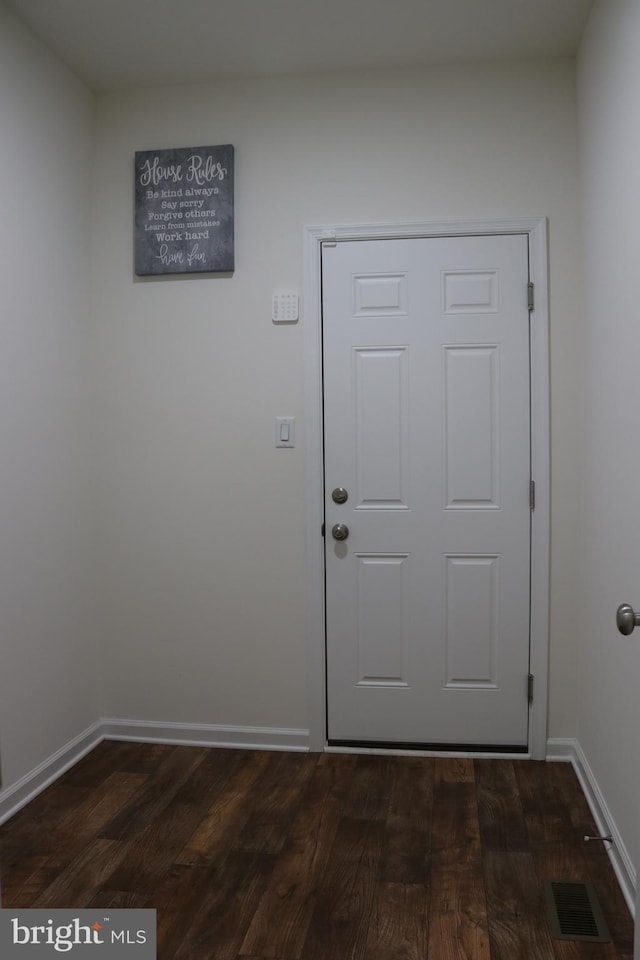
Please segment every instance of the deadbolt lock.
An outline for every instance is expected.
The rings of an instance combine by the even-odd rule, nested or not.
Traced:
[[[336,487],[332,492],[331,496],[333,501],[337,504],[341,504],[345,503],[348,499],[348,492],[345,488],[341,487]]]

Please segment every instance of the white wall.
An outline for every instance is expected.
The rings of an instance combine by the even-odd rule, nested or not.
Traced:
[[[108,715],[136,719],[297,727],[307,726],[305,642],[303,327],[272,327],[269,297],[274,287],[302,288],[302,230],[304,223],[549,215],[550,221],[552,344],[553,561],[550,736],[574,735],[577,702],[576,653],[577,422],[579,415],[580,265],[574,74],[572,60],[403,70],[161,89],[100,97],[93,188],[93,301],[97,321],[99,478],[104,649],[109,651]],[[135,281],[132,268],[133,160],[134,150],[228,142],[236,146],[236,272],[232,278]],[[274,418],[282,413],[297,416],[297,449],[274,450]]]
[[[637,870],[640,865],[640,765],[638,761],[638,734],[640,730],[640,637],[637,631],[626,639],[615,631],[615,609],[623,600],[640,609],[640,513],[638,506],[640,395],[640,312],[638,294],[640,199],[640,128],[637,121],[640,98],[640,6],[633,0],[600,0],[595,5],[582,46],[579,61],[579,108],[581,139],[581,165],[586,257],[586,307],[581,335],[585,342],[585,448],[579,553],[581,559],[581,650],[582,672],[578,737]]]
[[[23,775],[88,726],[100,712],[93,629],[89,605],[93,600],[89,502],[90,486],[86,455],[89,374],[87,349],[88,209],[92,103],[88,92],[0,5],[0,292],[0,754],[4,788]]]

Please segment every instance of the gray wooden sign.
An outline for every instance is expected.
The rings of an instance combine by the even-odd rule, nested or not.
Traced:
[[[230,145],[138,151],[135,155],[135,273],[140,276],[211,272],[230,272],[234,270],[234,147]]]

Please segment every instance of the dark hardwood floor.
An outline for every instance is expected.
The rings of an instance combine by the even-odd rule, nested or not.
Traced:
[[[156,907],[159,960],[536,960],[632,960],[633,925],[602,844],[582,840],[596,829],[570,764],[521,761],[262,752],[106,741],[0,828],[0,871],[3,907]],[[613,938],[609,945],[557,940],[551,937],[543,896],[545,877],[593,882]]]

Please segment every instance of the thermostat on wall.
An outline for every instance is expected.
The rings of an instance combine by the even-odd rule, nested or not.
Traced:
[[[283,293],[274,293],[272,300],[272,319],[273,323],[294,323],[298,321],[299,317],[299,297],[297,293],[293,292],[285,292]]]

